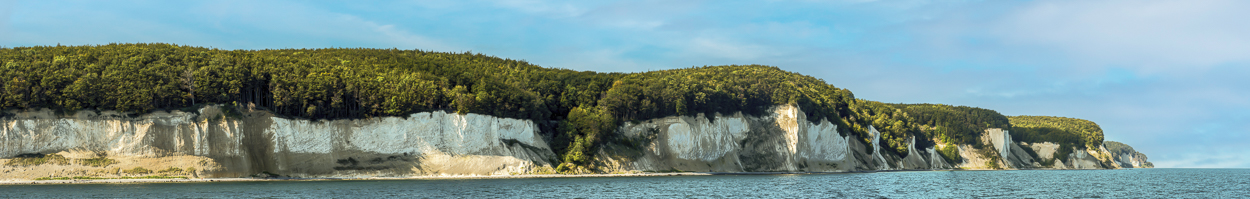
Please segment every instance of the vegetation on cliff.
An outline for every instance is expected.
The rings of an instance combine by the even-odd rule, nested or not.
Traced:
[[[1074,147],[1082,149],[1087,148],[1096,148],[1103,144],[1103,133],[1100,127],[1095,123],[1091,121],[1081,119],[1049,116],[1011,116],[1009,118],[1011,125],[1010,133],[1014,141],[1035,143],[1048,142],[1056,143],[1061,145],[1060,151]]]
[[[1108,141],[1104,142],[1106,149],[1110,152],[1114,154],[1126,154],[1135,153],[1136,151],[1130,146],[1129,145],[1118,142],[1112,141]]]
[[[597,146],[614,139],[615,128],[623,123],[676,115],[706,115],[742,113],[760,115],[773,105],[797,105],[811,122],[827,120],[838,125],[839,133],[856,136],[865,142],[870,141],[869,125],[883,133],[880,145],[906,157],[909,138],[916,137],[918,147],[931,147],[934,139],[951,144],[977,144],[976,139],[987,128],[1007,128],[1015,122],[991,110],[970,107],[926,104],[891,104],[858,99],[848,90],[835,87],[818,78],[785,71],[776,67],[756,65],[709,66],[635,73],[603,73],[539,67],[522,60],[506,59],[468,52],[452,53],[390,49],[316,49],[226,50],[165,44],[111,44],[95,46],[47,46],[0,48],[0,110],[47,108],[63,112],[85,109],[110,110],[138,113],[161,109],[180,109],[209,103],[233,105],[270,111],[280,116],[315,119],[403,116],[416,112],[440,110],[534,120],[540,125],[566,168],[588,165]]]
[[[978,138],[987,128],[999,128],[1006,129],[1011,127],[1007,117],[993,110],[964,106],[956,106],[937,104],[894,104],[895,107],[912,116],[922,132],[929,137],[935,138],[946,143],[976,145],[980,145]]]

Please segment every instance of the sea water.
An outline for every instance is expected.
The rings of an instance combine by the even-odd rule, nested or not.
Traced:
[[[926,171],[780,175],[723,175],[701,176],[539,178],[505,179],[365,180],[226,182],[186,183],[31,185],[0,185],[0,198],[81,198],[85,197],[126,198],[211,198],[215,197],[242,198],[453,198],[642,198],[731,197],[770,198],[784,197],[799,198],[862,198],[873,197],[902,198],[1046,198],[1239,198],[1250,197],[1250,169],[1123,169],[1119,170],[1020,170],[998,171]]]

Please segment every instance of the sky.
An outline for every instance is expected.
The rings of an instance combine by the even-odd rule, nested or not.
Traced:
[[[465,0],[461,1],[244,1],[224,0],[196,1],[24,1],[0,0],[0,46],[91,45],[114,43],[156,42],[229,49],[261,49],[349,47],[415,49],[454,52],[467,51],[526,61],[546,67],[609,72],[635,72],[709,65],[761,64],[820,78],[835,86],[851,90],[858,98],[893,103],[935,103],[989,108],[1006,115],[1046,115],[1087,119],[1099,123],[1107,140],[1123,142],[1146,154],[1157,167],[1204,168],[1250,168],[1250,61],[1250,1],[1230,0],[1060,0],[1056,1],[888,0],[632,1]]]

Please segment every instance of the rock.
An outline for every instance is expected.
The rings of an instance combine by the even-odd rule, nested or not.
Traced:
[[[1114,162],[1123,168],[1153,168],[1153,164],[1149,162],[1146,155],[1136,151],[1129,145],[1113,141],[1105,141],[1104,146],[1111,155]]]
[[[796,172],[800,171],[817,172],[850,171],[858,164],[853,160],[849,142],[855,142],[837,132],[837,126],[828,121],[813,123],[806,120],[804,113],[792,106],[779,106],[772,109],[771,114],[763,116],[750,116],[739,113],[732,115],[717,115],[711,119],[702,115],[694,116],[672,116],[623,125],[620,130],[625,139],[638,140],[637,146],[624,146],[616,145],[603,147],[596,161],[609,166],[608,172],[642,171],[673,171],[750,172]]]
[[[200,168],[205,177],[240,177],[265,172],[294,177],[387,176],[440,175],[481,175],[525,173],[530,169],[550,166],[555,155],[539,135],[533,121],[472,114],[462,115],[439,111],[418,113],[405,117],[384,117],[364,119],[323,120],[317,121],[276,117],[263,111],[245,112],[242,118],[223,117],[220,106],[210,106],[193,113],[177,111],[167,112],[159,111],[131,118],[115,112],[80,111],[72,117],[58,118],[49,110],[19,113],[10,118],[0,118],[0,157],[13,157],[19,154],[48,154],[68,151],[107,152],[109,158],[135,160],[130,162],[153,160],[140,166],[154,169],[167,168],[163,164],[177,164]],[[169,157],[200,157],[170,162]],[[91,168],[79,165],[70,165],[66,168]]]
[[[227,117],[220,106],[208,106],[195,112],[159,111],[134,117],[111,111],[80,111],[69,117],[58,117],[48,109],[14,113],[12,117],[0,118],[0,158],[29,154],[55,154],[76,160],[98,157],[114,159],[115,165],[92,167],[80,164],[27,167],[0,165],[0,179],[28,179],[75,171],[75,175],[98,176],[124,176],[127,170],[142,167],[156,171],[168,168],[197,168],[184,174],[194,178],[243,177],[261,174],[265,177],[323,177],[346,178],[395,176],[475,176],[550,173],[558,158],[541,135],[535,121],[474,114],[458,114],[441,111],[415,113],[405,117],[382,117],[362,119],[316,120],[278,117],[264,111],[238,110],[243,116]],[[881,135],[874,126],[868,126],[870,144],[857,136],[838,133],[838,125],[826,120],[810,121],[796,105],[773,106],[765,115],[723,114],[666,117],[628,123],[619,127],[617,135],[597,149],[594,162],[601,173],[635,173],[645,171],[754,172],[838,172],[872,170],[1071,168],[1075,169],[1151,167],[1145,156],[1120,143],[1109,142],[1106,148],[1073,151],[1065,160],[1054,159],[1058,143],[1016,143],[1005,129],[987,129],[980,139],[985,147],[977,150],[970,145],[957,145],[961,161],[957,164],[946,162],[934,147],[917,148],[917,138],[908,138],[906,155],[879,146]],[[1049,167],[1038,162],[1051,160],[1055,163]]]

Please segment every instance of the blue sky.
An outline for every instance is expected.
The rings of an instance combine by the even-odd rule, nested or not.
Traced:
[[[358,47],[469,51],[528,61],[544,66],[582,70],[630,72],[723,64],[765,64],[824,79],[830,84],[852,90],[858,97],[882,102],[937,103],[990,108],[1007,115],[1050,115],[1088,119],[1100,123],[1108,140],[1124,142],[1147,154],[1160,167],[1250,168],[1250,61],[1250,1],[1222,0],[996,1],[885,0],[733,1],[556,1],[526,0],[476,1],[373,1],[357,2],[299,1],[0,1],[0,46],[73,45],[143,42],[159,42],[232,49]]]

